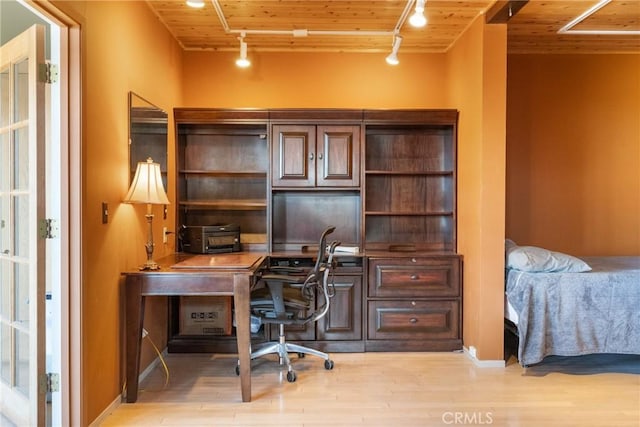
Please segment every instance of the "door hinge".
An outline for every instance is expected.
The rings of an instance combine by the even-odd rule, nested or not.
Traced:
[[[40,238],[45,239],[52,239],[58,236],[56,233],[58,231],[57,222],[53,219],[41,219],[39,225],[39,234]]]
[[[58,80],[58,68],[57,64],[48,63],[44,63],[40,65],[40,81],[47,84],[56,83]]]
[[[39,384],[41,393],[45,393],[58,392],[60,387],[59,383],[60,379],[58,373],[46,373],[41,375]]]

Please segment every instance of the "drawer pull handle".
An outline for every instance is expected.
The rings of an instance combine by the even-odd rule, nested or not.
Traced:
[[[417,318],[411,318],[410,321],[410,323],[415,324],[419,321],[418,320]]]
[[[414,275],[416,274],[410,276],[411,281],[412,280],[416,280],[419,279],[419,275]]]

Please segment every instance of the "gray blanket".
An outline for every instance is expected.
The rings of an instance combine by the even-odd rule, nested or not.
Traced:
[[[536,364],[548,355],[568,356],[601,353],[640,354],[640,257],[583,257],[585,261],[592,267],[592,271],[585,273],[529,273],[512,270],[507,271],[506,286],[507,298],[518,314],[519,350],[519,362],[524,366]]]

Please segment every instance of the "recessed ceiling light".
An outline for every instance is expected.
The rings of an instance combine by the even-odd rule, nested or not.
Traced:
[[[187,0],[186,3],[189,6],[193,8],[203,8],[205,5],[205,1],[203,0]]]

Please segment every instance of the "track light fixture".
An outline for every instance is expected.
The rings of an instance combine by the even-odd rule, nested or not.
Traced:
[[[187,0],[186,3],[189,6],[193,8],[203,8],[205,5],[205,1],[203,0]]]
[[[247,57],[247,45],[244,39],[247,34],[259,34],[262,36],[274,36],[289,35],[293,37],[306,37],[315,35],[330,36],[356,36],[373,37],[393,35],[391,52],[386,58],[386,62],[391,65],[399,65],[398,52],[403,39],[399,33],[403,26],[408,20],[411,26],[420,27],[426,25],[427,20],[424,14],[425,8],[426,0],[406,0],[404,8],[393,30],[373,30],[369,31],[357,30],[326,30],[290,29],[234,29],[230,27],[224,14],[221,4],[221,0],[209,0],[213,7],[225,31],[225,33],[239,35],[238,39],[240,42],[240,56],[235,60],[237,67],[244,68],[251,66],[251,62]],[[189,3],[193,3],[200,4],[202,8],[207,0],[185,0]],[[414,13],[409,16],[413,8]]]
[[[245,33],[243,32],[239,38],[240,42],[240,55],[238,59],[236,61],[236,65],[241,68],[245,68],[250,67],[251,63],[247,57],[247,45],[245,41],[244,42]]]
[[[403,38],[399,34],[395,34],[394,36],[392,48],[392,52],[386,57],[386,62],[391,65],[398,65],[399,63],[398,56],[397,58],[398,51],[402,42]]]
[[[426,25],[427,21],[426,17],[424,16],[425,4],[426,0],[416,0],[415,12],[409,19],[409,23],[414,27],[422,27]]]

